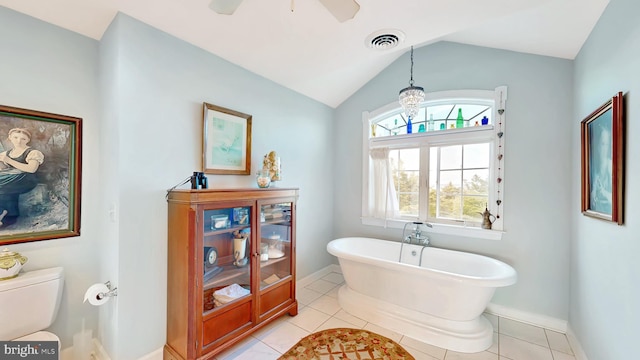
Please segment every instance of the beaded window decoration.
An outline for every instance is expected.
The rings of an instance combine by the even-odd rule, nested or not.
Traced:
[[[506,99],[505,89],[499,89],[499,106],[497,110],[498,116],[498,121],[496,125],[497,145],[496,190],[496,218],[500,220],[501,214],[502,194],[503,186],[502,182],[504,177],[503,162],[502,161],[504,157],[504,128],[505,122],[504,116],[505,108],[504,103]]]

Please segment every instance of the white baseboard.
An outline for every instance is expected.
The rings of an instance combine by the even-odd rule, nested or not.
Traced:
[[[97,338],[93,338],[94,345],[94,349],[93,356],[92,360],[111,360],[110,356],[109,355],[104,348],[101,343]]]
[[[93,338],[92,341],[93,345],[93,349],[91,353],[91,360],[110,360],[110,358],[106,351],[100,342],[97,338]],[[74,360],[74,350],[73,346],[63,349],[60,353],[60,360]]]
[[[492,303],[487,306],[486,312],[491,314],[525,323],[566,334],[567,330],[567,321],[539,314],[524,311]]]
[[[567,333],[566,332],[567,338],[576,358],[576,360],[588,360],[586,354],[581,346],[581,345],[576,336],[576,335],[571,327],[572,326],[568,326]]]
[[[317,280],[318,280],[332,272],[342,273],[339,265],[335,264],[332,264],[311,274],[301,279],[297,279],[296,285],[298,288],[302,288],[308,285]]]
[[[139,360],[163,360],[163,347],[160,348],[138,359]]]

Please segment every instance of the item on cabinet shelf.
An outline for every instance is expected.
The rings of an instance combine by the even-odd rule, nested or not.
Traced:
[[[268,255],[269,249],[269,244],[267,243],[261,243],[260,248],[260,261],[268,261],[269,259],[269,253]]]
[[[191,186],[192,189],[207,189],[208,187],[208,180],[206,176],[205,176],[203,172],[193,172],[193,174],[190,178]]]
[[[271,180],[273,182],[281,180],[281,165],[280,158],[274,150],[264,156],[263,163],[263,169],[269,171]]]
[[[281,258],[284,256],[284,252],[281,250],[275,247],[271,247],[270,245],[268,253],[269,254],[269,258],[276,259]]]
[[[230,302],[234,300],[247,295],[250,294],[250,291],[239,285],[234,283],[224,288],[218,290],[213,293],[214,303],[216,306],[220,306]]]
[[[234,260],[235,258],[234,264],[235,266],[240,267],[245,266],[247,263],[247,259],[245,258],[246,252],[246,238],[234,238]]]
[[[280,219],[284,217],[286,218],[287,213],[289,213],[290,215],[291,209],[288,207],[283,207],[277,206],[279,207],[268,207],[263,209],[265,218],[267,220],[271,220]]]
[[[280,258],[284,256],[284,252],[283,250],[284,248],[283,243],[281,240],[281,236],[278,234],[276,234],[275,231],[272,235],[268,236],[269,242],[269,251],[268,249],[269,258],[275,259]]]
[[[262,170],[259,170],[256,177],[256,181],[259,188],[267,188],[270,186],[271,180],[271,176],[269,170],[265,169],[260,169]]]
[[[228,215],[220,214],[216,215],[212,215],[211,218],[211,230],[224,229],[229,227],[230,225],[229,219]]]
[[[204,251],[205,257],[204,255],[205,268],[210,268],[216,265],[217,264],[218,256],[217,248],[213,247],[204,247]]]
[[[277,241],[269,246],[268,255],[269,253],[269,258],[275,259],[282,258],[284,255],[283,246],[281,241]]]
[[[268,285],[272,284],[280,280],[280,279],[276,274],[273,274],[262,281]]]
[[[484,125],[488,125],[489,120],[487,120],[489,119],[485,116],[484,115],[481,121],[481,124]]]
[[[233,220],[235,224],[240,225],[247,225],[249,222],[249,213],[248,208],[244,208],[242,207],[240,208],[234,208],[233,211]]]

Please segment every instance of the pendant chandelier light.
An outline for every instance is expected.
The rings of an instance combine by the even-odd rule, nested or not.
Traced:
[[[415,116],[419,113],[420,105],[425,97],[424,89],[422,87],[414,86],[413,73],[413,66],[414,62],[413,57],[413,46],[411,46],[411,76],[409,86],[399,91],[399,101],[406,115],[410,120],[415,119]]]

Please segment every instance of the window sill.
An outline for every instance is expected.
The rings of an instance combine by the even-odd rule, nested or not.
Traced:
[[[480,239],[487,240],[501,240],[504,233],[504,231],[498,230],[488,230],[475,227],[439,224],[433,224],[433,227],[428,231],[432,233]],[[387,221],[375,218],[363,217],[362,222],[363,225],[379,226],[381,227],[403,229],[405,225],[408,221],[394,220],[387,220]]]

